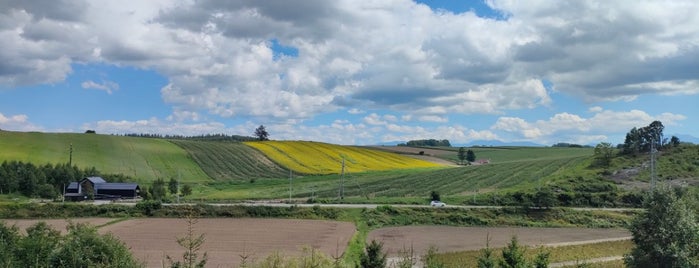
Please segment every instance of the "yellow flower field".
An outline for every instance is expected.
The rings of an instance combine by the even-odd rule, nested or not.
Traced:
[[[312,174],[329,174],[341,172],[343,157],[345,160],[345,166],[346,172],[357,172],[416,168],[439,167],[439,164],[434,163],[392,153],[358,147],[352,146],[343,146],[317,142],[303,141],[266,141],[262,142],[245,142],[246,145],[256,148],[278,164],[299,173]]]

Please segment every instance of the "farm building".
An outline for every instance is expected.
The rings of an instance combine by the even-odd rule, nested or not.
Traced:
[[[106,182],[102,177],[87,177],[78,182],[72,182],[66,187],[64,196],[66,200],[78,201],[87,199],[91,196],[95,199],[133,199],[138,197],[140,193],[140,187],[135,183],[114,183]]]

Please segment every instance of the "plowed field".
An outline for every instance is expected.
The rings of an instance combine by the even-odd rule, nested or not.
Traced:
[[[522,244],[531,246],[542,245],[554,245],[575,244],[587,241],[625,238],[632,236],[627,229],[565,228],[528,228],[506,227],[460,227],[438,226],[407,226],[405,227],[395,227],[383,228],[372,231],[368,236],[367,241],[376,240],[384,243],[384,248],[390,256],[396,256],[401,250],[413,248],[415,253],[424,254],[431,245],[436,246],[440,252],[448,252],[472,250],[477,250],[485,247],[487,237],[490,237],[490,247],[495,248],[504,247],[510,240],[512,236],[516,235]]]
[[[288,256],[299,256],[304,247],[312,247],[329,256],[343,252],[355,231],[353,223],[332,221],[281,219],[233,219],[219,218],[217,219],[198,219],[198,223],[194,227],[197,234],[204,233],[206,238],[201,252],[207,252],[208,256],[207,267],[237,267],[243,254],[249,255],[253,259],[261,259],[276,251]],[[184,249],[176,243],[176,237],[183,237],[187,229],[187,221],[183,219],[146,218],[125,221],[100,228],[101,233],[111,232],[131,248],[137,258],[145,260],[148,267],[163,267],[166,255],[181,260]]]

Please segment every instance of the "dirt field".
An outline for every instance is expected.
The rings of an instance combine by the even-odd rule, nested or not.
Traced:
[[[237,267],[241,259],[240,255],[245,253],[250,255],[252,259],[261,259],[276,251],[288,256],[299,255],[305,245],[319,250],[329,256],[344,252],[345,248],[355,231],[355,227],[352,223],[328,221],[281,219],[222,219],[199,219],[195,227],[195,233],[205,233],[206,240],[203,247],[202,252],[207,252],[208,258],[207,267]],[[187,229],[187,221],[182,219],[165,219],[150,218],[129,220],[121,222],[101,228],[100,232],[110,232],[126,243],[138,258],[146,261],[148,267],[162,267],[166,254],[180,260],[184,251],[177,243],[175,239],[184,235]]]
[[[419,148],[403,146],[368,146],[368,148],[386,151],[394,153],[402,154],[410,157],[444,165],[451,166],[459,166],[455,163],[435,156],[439,155],[452,154],[456,155],[456,152],[452,152],[445,150],[423,148]],[[422,151],[424,153],[422,156],[418,153]]]
[[[437,226],[407,226],[405,227],[392,227],[375,230],[368,235],[367,241],[376,240],[384,243],[384,248],[390,256],[396,256],[401,250],[413,248],[416,254],[424,254],[431,245],[436,246],[440,252],[449,252],[482,249],[486,243],[486,236],[490,237],[490,246],[494,248],[503,247],[509,242],[512,236],[516,235],[521,243],[527,245],[560,245],[585,241],[630,237],[632,235],[625,229],[603,229],[581,228],[528,228],[506,227],[459,227]]]
[[[46,222],[49,225],[54,229],[60,231],[64,234],[67,232],[66,228],[70,222],[77,223],[88,223],[94,226],[98,226],[103,225],[115,219],[103,218],[76,218],[74,219],[45,219],[39,220],[17,219],[0,219],[2,221],[8,226],[16,225],[19,229],[23,231],[27,228],[35,224],[40,221]]]

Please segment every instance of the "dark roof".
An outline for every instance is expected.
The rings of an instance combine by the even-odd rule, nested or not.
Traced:
[[[131,190],[140,189],[137,183],[99,183],[99,184],[95,184],[95,189],[100,190]]]
[[[79,187],[79,186],[78,182],[71,182],[67,187],[66,189],[73,189],[77,190]]]
[[[82,180],[89,180],[92,184],[105,183],[107,182],[103,179],[103,178],[95,176],[93,177],[86,177]]]

